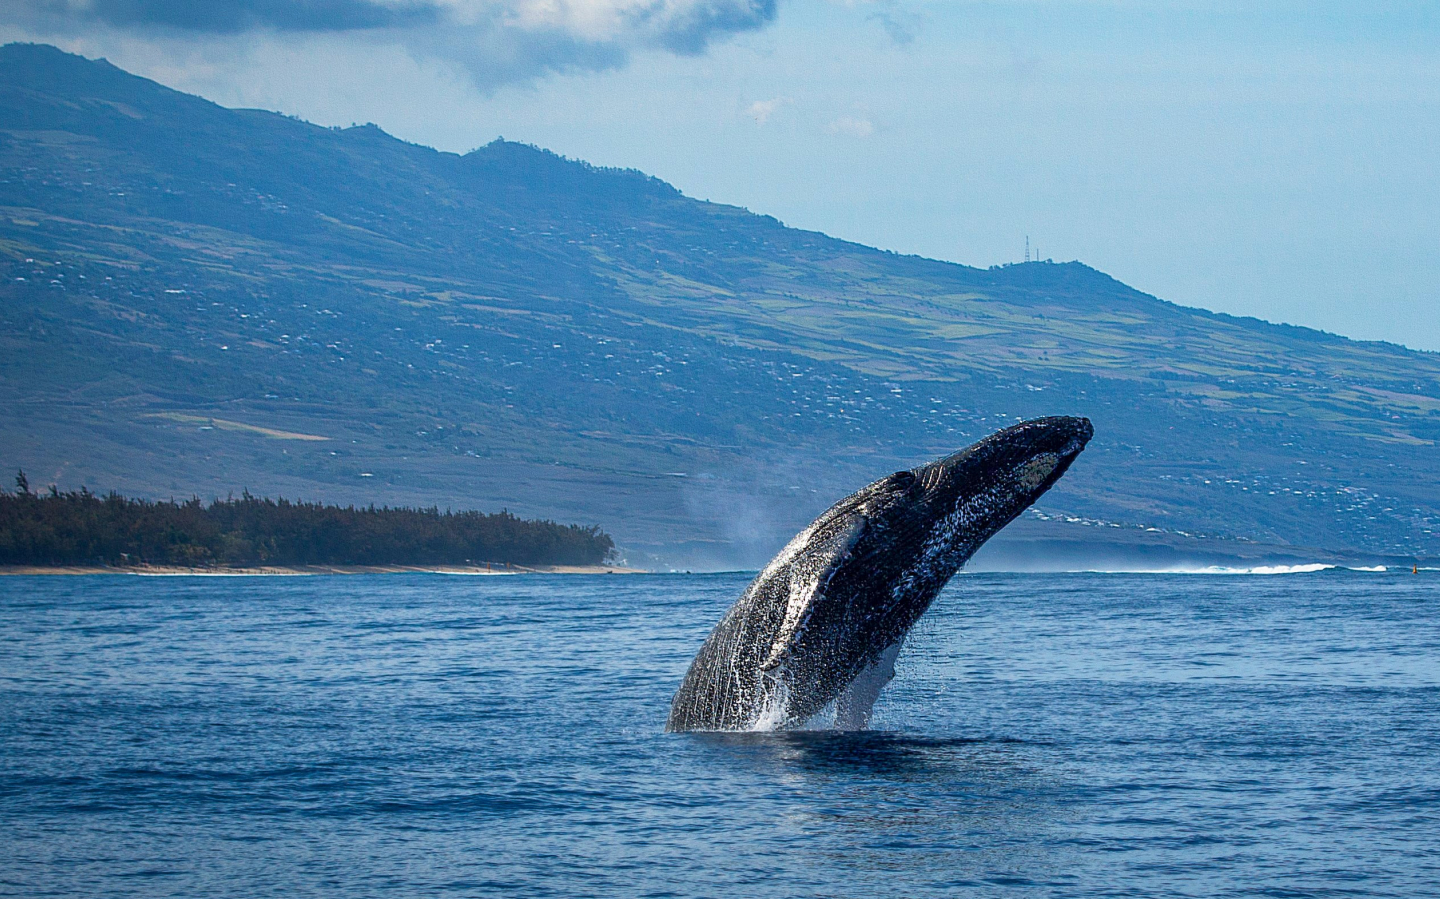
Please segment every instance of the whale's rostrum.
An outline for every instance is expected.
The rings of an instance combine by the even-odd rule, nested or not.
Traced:
[[[836,503],[784,547],[723,616],[697,654],[672,702],[667,731],[727,731],[783,729],[799,726],[833,703],[837,728],[858,729],[866,725],[872,704],[892,675],[903,638],[954,574],[986,540],[1021,513],[1062,476],[1094,433],[1086,418],[1049,417],[1014,425],[942,459],[882,478]]]

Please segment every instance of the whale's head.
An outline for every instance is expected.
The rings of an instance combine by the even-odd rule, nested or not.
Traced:
[[[1026,421],[1000,431],[956,453],[908,471],[913,480],[906,491],[909,509],[898,509],[919,532],[921,554],[936,562],[955,562],[944,575],[947,579],[977,548],[1045,493],[1063,475],[1094,434],[1088,418],[1059,416]]]

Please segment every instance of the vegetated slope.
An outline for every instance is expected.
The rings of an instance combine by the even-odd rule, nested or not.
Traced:
[[[837,495],[883,473],[950,451],[1022,416],[1078,412],[1094,419],[1098,439],[1035,513],[1041,519],[1072,519],[1112,541],[1161,532],[1389,554],[1440,553],[1440,356],[1169,305],[1079,264],[1032,263],[982,270],[879,251],[792,228],[737,208],[696,201],[641,173],[592,168],[530,147],[498,141],[461,157],[407,144],[368,126],[335,131],[258,110],[229,110],[53,48],[15,45],[0,50],[0,396],[4,445],[14,465],[65,458],[50,478],[67,485],[103,483],[153,495],[245,487],[343,500],[506,506],[526,514],[603,523],[624,546],[674,553],[683,545],[739,548],[739,561],[753,562]]]

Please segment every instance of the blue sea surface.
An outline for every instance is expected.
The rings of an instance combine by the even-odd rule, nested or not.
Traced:
[[[704,635],[746,584],[746,575],[647,576],[0,577],[0,896],[498,896],[549,897],[796,896],[1440,896],[1440,573],[1330,571],[1269,576],[1079,574],[958,576],[910,639],[867,734],[664,735],[667,702]]]

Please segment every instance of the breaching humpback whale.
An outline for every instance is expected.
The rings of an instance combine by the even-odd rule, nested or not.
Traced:
[[[880,479],[835,504],[786,545],[727,612],[699,650],[672,702],[667,731],[724,731],[781,729],[799,726],[833,702],[837,729],[864,728],[878,691],[891,679],[901,642],[947,582],[987,539],[1021,513],[1062,476],[1094,433],[1089,420],[1075,417],[1049,417],[1014,425],[942,459]]]

